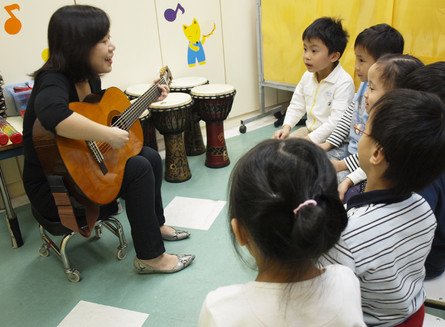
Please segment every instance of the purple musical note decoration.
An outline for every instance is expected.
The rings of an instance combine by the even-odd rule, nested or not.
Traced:
[[[185,10],[181,5],[179,2],[178,4],[175,10],[174,10],[170,8],[165,10],[164,15],[165,19],[170,22],[173,22],[176,18],[178,10],[180,10],[184,15]]]

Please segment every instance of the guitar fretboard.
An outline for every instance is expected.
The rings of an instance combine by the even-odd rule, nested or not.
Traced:
[[[150,103],[154,102],[158,99],[161,93],[157,85],[163,84],[167,84],[163,77],[157,83],[152,86],[141,96],[126,110],[122,114],[112,125],[120,128],[125,130],[129,130],[134,123],[148,107]]]

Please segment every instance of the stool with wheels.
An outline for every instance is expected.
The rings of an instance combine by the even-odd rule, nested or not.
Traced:
[[[71,266],[66,250],[68,242],[76,233],[66,227],[59,221],[52,221],[42,216],[32,207],[32,214],[39,224],[40,233],[43,243],[39,250],[39,255],[46,257],[50,255],[50,249],[59,257],[62,262],[65,274],[70,282],[79,282],[81,278],[80,272]],[[118,210],[118,205],[116,203],[105,207],[106,209],[102,210],[95,226],[95,234],[96,238],[100,238],[102,233],[102,227],[104,227],[112,232],[118,238],[119,242],[116,252],[116,256],[119,261],[125,258],[127,253],[127,246],[122,226],[118,219],[113,216]],[[50,233],[53,236],[61,236],[60,245],[59,245],[50,237]],[[81,210],[76,210],[76,215],[82,215]]]

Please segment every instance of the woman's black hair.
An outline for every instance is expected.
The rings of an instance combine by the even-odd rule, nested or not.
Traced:
[[[292,138],[285,140],[265,140],[249,151],[238,161],[231,175],[229,202],[229,218],[236,217],[240,226],[249,236],[264,261],[279,265],[289,272],[289,281],[296,276],[300,276],[337,242],[347,223],[346,212],[338,196],[335,170],[324,151],[311,142],[304,140]],[[310,198],[318,203],[314,206],[310,205],[302,207],[297,213],[293,212],[299,205]],[[233,240],[236,250],[240,253],[232,233]]]
[[[383,150],[388,167],[382,177],[391,182],[394,190],[397,194],[405,195],[415,191],[419,191],[430,183],[445,170],[445,105],[437,95],[427,92],[404,89],[396,89],[387,93],[374,104],[370,116],[370,136]]]
[[[109,18],[105,12],[98,8],[86,5],[70,5],[59,8],[53,15],[50,20],[48,28],[48,37],[49,57],[46,63],[38,70],[31,75],[35,78],[41,71],[56,71],[64,74],[75,83],[92,78],[96,78],[97,74],[93,70],[89,62],[90,51],[96,44],[106,36],[110,28],[110,22]]]

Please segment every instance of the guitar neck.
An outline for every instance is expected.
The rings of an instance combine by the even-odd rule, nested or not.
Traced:
[[[158,86],[161,84],[165,84],[164,78],[161,78],[160,81],[153,85],[128,108],[122,114],[112,125],[120,128],[125,130],[129,130],[135,121],[139,119],[142,114],[149,106],[149,105],[157,100],[161,94]]]

